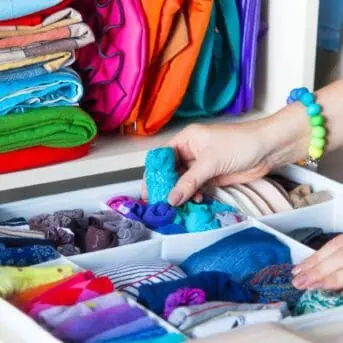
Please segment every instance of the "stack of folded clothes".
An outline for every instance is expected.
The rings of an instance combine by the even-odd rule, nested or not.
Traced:
[[[90,143],[96,136],[96,127],[90,116],[81,110],[78,106],[84,92],[80,77],[70,66],[76,60],[76,52],[94,41],[94,35],[89,26],[83,23],[80,13],[68,7],[72,0],[51,0],[49,1],[34,1],[24,6],[16,2],[1,9],[0,20],[0,80],[2,86],[0,92],[0,125],[2,129],[0,136],[0,173],[4,173],[51,164],[78,158],[88,154]]]

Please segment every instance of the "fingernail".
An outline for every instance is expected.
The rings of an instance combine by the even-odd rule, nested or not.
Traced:
[[[183,198],[183,194],[181,192],[173,190],[169,195],[168,200],[169,204],[172,206],[177,206],[181,204]]]
[[[305,289],[308,283],[308,277],[305,275],[300,275],[302,276],[297,276],[292,282],[293,285],[298,289]]]
[[[297,267],[293,268],[292,273],[294,275],[296,275],[300,273],[302,269],[301,268],[300,266],[295,266]]]

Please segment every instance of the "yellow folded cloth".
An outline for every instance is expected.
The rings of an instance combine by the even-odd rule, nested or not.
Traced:
[[[68,277],[72,275],[73,273],[72,267],[68,265],[61,266],[47,267],[41,268],[25,267],[21,268],[11,267],[0,267],[0,297],[8,298],[34,287],[58,281]]]

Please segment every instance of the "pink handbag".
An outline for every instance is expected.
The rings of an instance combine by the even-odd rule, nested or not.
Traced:
[[[80,50],[78,66],[85,85],[85,96],[82,106],[92,115],[100,129],[104,131],[111,131],[117,128],[127,119],[135,104],[144,80],[144,76],[147,65],[148,43],[148,29],[142,5],[140,0],[102,0],[84,0],[79,3],[78,7],[86,23],[93,29],[96,39],[95,43]]]

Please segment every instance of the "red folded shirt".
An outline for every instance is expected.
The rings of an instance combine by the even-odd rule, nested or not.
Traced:
[[[90,147],[90,143],[78,147],[70,148],[53,148],[41,146],[24,149],[0,154],[0,174],[8,173],[22,170],[40,167],[59,163],[69,161],[83,157],[89,153]]]
[[[32,26],[39,25],[46,17],[59,11],[69,6],[73,0],[63,0],[62,2],[54,6],[29,15],[14,19],[7,20],[3,21],[0,21],[0,26]]]

